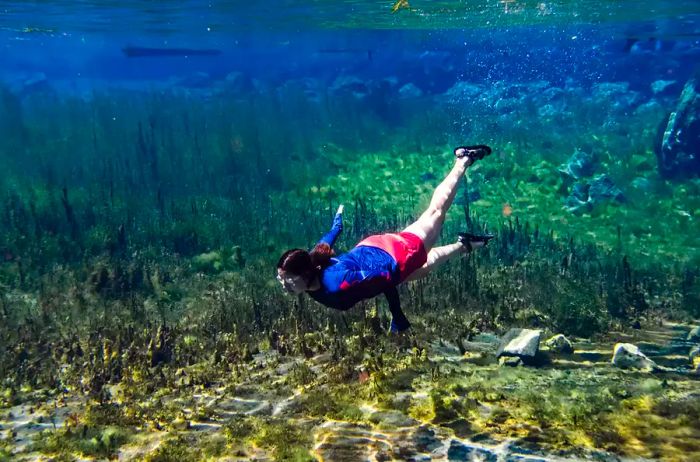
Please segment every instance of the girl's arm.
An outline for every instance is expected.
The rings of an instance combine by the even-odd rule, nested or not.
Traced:
[[[343,228],[343,222],[342,217],[343,209],[343,205],[341,204],[338,209],[334,218],[332,227],[330,231],[323,236],[320,240],[317,245],[321,243],[327,243],[332,249]]]

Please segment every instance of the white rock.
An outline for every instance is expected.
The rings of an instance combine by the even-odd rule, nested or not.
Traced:
[[[618,343],[614,346],[613,357],[611,363],[616,366],[622,368],[631,368],[651,371],[657,368],[657,365],[650,359],[640,351],[638,347],[632,344],[624,343]]]
[[[700,326],[695,326],[689,333],[687,337],[687,340],[693,342],[700,342]]]
[[[511,329],[503,338],[497,352],[497,357],[506,356],[516,356],[522,358],[534,358],[538,350],[541,333],[541,330],[521,329]]]

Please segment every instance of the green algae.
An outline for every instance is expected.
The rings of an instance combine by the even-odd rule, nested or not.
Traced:
[[[12,448],[11,444],[9,440],[5,438],[0,438],[0,462],[8,462],[12,460]]]
[[[316,460],[308,453],[312,442],[309,434],[305,430],[285,419],[275,418],[244,417],[239,419],[235,419],[224,426],[224,433],[230,446],[237,446],[249,444],[266,449],[271,450],[274,460],[296,462]]]
[[[114,427],[95,427],[83,426],[75,428],[67,427],[57,430],[48,430],[37,435],[30,449],[45,454],[69,457],[78,454],[82,456],[104,458],[112,458],[116,456],[121,446],[128,442],[130,434],[125,429]]]
[[[328,389],[322,389],[320,388],[308,390],[300,397],[298,404],[299,408],[299,412],[310,417],[320,418],[353,422],[358,422],[364,419],[363,413],[358,406],[357,400],[354,398],[357,392],[356,387],[347,386],[349,387],[333,387],[332,391]]]
[[[287,382],[291,385],[297,387],[309,385],[315,381],[317,377],[317,375],[305,362],[302,362],[294,364],[286,378]]]
[[[173,461],[194,462],[201,460],[199,448],[193,444],[193,437],[175,436],[176,437],[167,438],[162,441],[155,450],[151,451],[143,457],[144,462],[169,462]]]

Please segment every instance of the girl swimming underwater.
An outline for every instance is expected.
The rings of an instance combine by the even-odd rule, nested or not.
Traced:
[[[334,309],[347,310],[360,301],[383,293],[387,298],[392,316],[390,331],[395,333],[407,330],[411,326],[401,309],[397,286],[403,282],[418,279],[426,275],[454,256],[469,252],[488,243],[493,236],[489,235],[478,236],[466,233],[459,233],[457,242],[449,245],[434,247],[442,228],[447,212],[454,200],[460,180],[468,167],[476,161],[491,153],[491,148],[484,145],[457,147],[454,151],[456,159],[453,168],[436,189],[427,210],[413,223],[399,233],[389,233],[369,236],[357,244],[351,251],[334,257],[332,248],[342,230],[342,204],[338,209],[331,229],[310,252],[303,249],[290,249],[282,255],[277,264],[277,279],[286,291],[293,294],[307,293],[315,300]]]

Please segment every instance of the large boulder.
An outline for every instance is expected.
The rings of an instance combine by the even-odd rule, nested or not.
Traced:
[[[700,77],[695,76],[686,83],[682,92],[678,103],[674,110],[669,116],[664,126],[656,147],[656,153],[659,170],[662,176],[669,178],[686,178],[700,175],[700,96],[698,92],[700,88]]]
[[[520,359],[525,363],[532,362],[537,354],[539,347],[541,332],[540,330],[524,329],[513,328],[502,339],[497,352],[497,357],[516,357]]]
[[[612,364],[618,367],[626,369],[638,369],[650,371],[654,370],[658,367],[654,362],[641,352],[638,347],[632,344],[624,343],[617,343],[614,347],[612,362]]]

